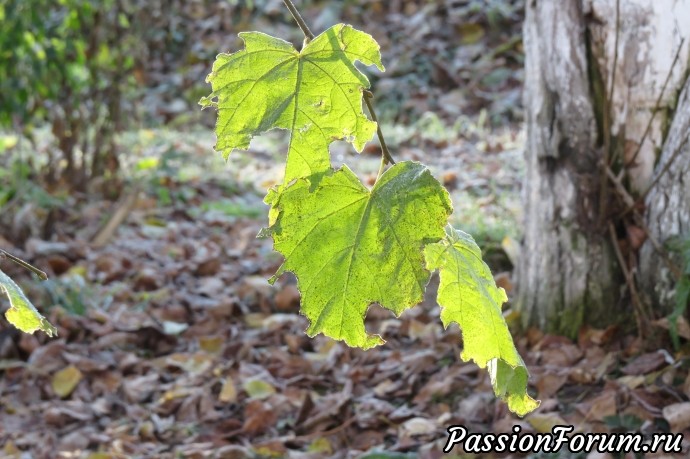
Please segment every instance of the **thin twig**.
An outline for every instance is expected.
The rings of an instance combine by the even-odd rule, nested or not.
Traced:
[[[6,258],[14,262],[28,270],[32,271],[34,273],[42,280],[47,280],[48,278],[47,274],[43,271],[28,263],[18,258],[4,250],[0,248],[0,257]]]
[[[651,116],[648,122],[642,137],[635,152],[630,160],[626,162],[625,166],[626,168],[632,166],[637,158],[648,135],[651,129],[651,126],[656,115],[660,109],[661,101],[671,77],[676,64],[678,61],[680,53],[684,43],[685,38],[682,38],[675,55],[674,59],[658,97]]]
[[[626,279],[626,284],[631,294],[638,331],[642,337],[645,334],[643,324],[647,322],[642,320],[643,311],[641,302],[634,284],[634,280],[628,267],[619,245],[615,229],[612,223],[609,223],[609,233],[613,247],[620,266]]]
[[[139,193],[139,189],[136,185],[133,190],[132,190],[120,200],[114,212],[94,236],[91,241],[94,247],[99,248],[105,246],[112,237],[118,228],[126,219],[130,214],[136,204]]]
[[[369,91],[364,90],[363,94],[364,96],[363,98],[373,121],[377,123],[377,135],[381,145],[383,157],[387,164],[396,164],[391,155],[386,144],[381,128],[375,113],[371,99],[373,98],[373,94]]]
[[[306,23],[292,1],[293,0],[283,0],[286,6],[290,12],[304,34],[307,42],[313,40],[315,36],[310,30]]]
[[[621,197],[626,205],[629,209],[633,209],[635,205],[635,201],[633,197],[629,193],[620,181],[620,179],[613,172],[610,167],[606,167],[606,174],[613,184],[620,197]]]

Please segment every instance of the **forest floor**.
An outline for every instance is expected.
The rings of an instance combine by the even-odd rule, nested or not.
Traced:
[[[122,136],[124,178],[116,200],[105,199],[113,187],[94,184],[89,193],[55,197],[32,188],[17,206],[0,246],[47,271],[51,280],[40,283],[5,261],[1,267],[20,282],[32,300],[58,328],[58,338],[22,334],[0,320],[0,457],[23,458],[304,458],[434,459],[442,457],[449,425],[463,425],[471,432],[550,432],[554,425],[573,425],[579,432],[685,432],[685,450],[690,446],[690,354],[687,347],[650,349],[633,334],[620,328],[582,329],[576,340],[520,328],[517,313],[504,308],[518,348],[530,372],[530,392],[542,402],[539,409],[522,419],[512,414],[493,395],[487,372],[459,359],[463,340],[458,327],[442,328],[437,304],[431,299],[397,317],[373,305],[366,318],[367,329],[384,337],[386,344],[365,352],[321,336],[307,337],[294,278],[286,274],[273,285],[267,283],[282,261],[269,240],[255,238],[266,221],[265,190],[281,180],[284,132],[257,138],[249,152],[235,152],[226,165],[212,150],[213,134],[208,128],[177,130],[169,128],[135,130]],[[389,80],[376,76],[374,93],[383,100],[384,131],[396,158],[423,161],[450,190],[455,208],[452,224],[475,235],[500,285],[513,295],[513,266],[519,254],[524,135],[519,121],[520,61],[499,57],[519,46],[513,39],[519,28],[493,38],[488,19],[454,25],[447,9],[443,21],[467,40],[449,60],[442,54],[457,45],[432,35],[425,45],[443,58],[428,60],[427,71],[410,78],[404,67],[417,56],[390,34],[375,37],[393,54]],[[347,161],[366,181],[374,179],[380,158],[376,144],[357,156],[346,143],[332,146],[334,165]],[[408,36],[445,30],[433,22],[437,10],[418,8],[396,33]],[[618,459],[610,454],[472,455],[456,449],[447,458],[540,457]],[[397,96],[385,89],[412,94],[401,118],[385,114]],[[495,38],[492,59],[477,58]],[[461,77],[469,61],[472,70],[462,82],[447,80]],[[646,458],[684,457],[688,455],[648,454]],[[112,230],[106,229],[119,215],[124,218]],[[394,22],[395,10],[384,16]]]

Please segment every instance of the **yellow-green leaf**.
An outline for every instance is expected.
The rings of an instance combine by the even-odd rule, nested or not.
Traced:
[[[359,152],[376,132],[376,123],[367,119],[362,110],[362,90],[369,87],[369,80],[353,65],[357,61],[383,69],[378,43],[369,35],[341,23],[330,28],[305,45],[301,51],[297,51],[289,42],[258,32],[239,33],[246,48],[233,54],[219,54],[207,79],[212,86],[212,93],[199,101],[203,107],[214,106],[218,111],[216,149],[227,159],[233,149],[247,149],[253,136],[275,128],[289,129],[291,135],[287,161],[285,183],[295,178],[322,175],[328,171],[330,164],[328,146],[333,140],[344,139],[352,143]]]
[[[230,403],[235,403],[237,400],[237,390],[232,378],[228,376],[223,383],[221,390],[218,397],[221,402]]]
[[[384,343],[380,336],[366,334],[364,317],[369,306],[374,302],[398,314],[421,301],[430,275],[424,267],[423,248],[426,243],[437,241],[444,236],[444,226],[452,209],[448,193],[423,165],[413,162],[400,162],[386,171],[371,190],[367,189],[347,166],[321,179],[317,189],[311,192],[309,182],[303,179],[286,188],[278,197],[275,207],[277,217],[271,228],[275,248],[285,256],[285,262],[276,276],[285,271],[293,271],[298,279],[298,287],[302,295],[301,311],[311,322],[306,332],[311,336],[321,333],[355,347],[368,348]]]
[[[502,314],[502,305],[507,299],[505,291],[496,286],[488,266],[483,262],[480,249],[470,235],[452,228],[447,231],[447,237],[440,242],[427,245],[425,251],[426,262],[429,269],[440,269],[440,283],[438,293],[438,302],[441,307],[441,320],[446,328],[451,322],[456,322],[462,330],[464,347],[461,357],[464,361],[474,360],[478,366],[488,370],[495,394],[506,401],[510,410],[522,416],[537,408],[540,403],[527,395],[528,372],[522,359],[515,348],[511,335]]]
[[[7,296],[10,302],[10,307],[5,314],[5,316],[9,322],[20,330],[27,333],[32,333],[38,330],[43,330],[49,337],[57,336],[57,329],[48,322],[38,311],[28,299],[18,285],[8,276],[0,270],[0,292],[4,292]]]
[[[270,383],[263,381],[259,379],[249,379],[243,384],[243,388],[250,398],[257,399],[263,399],[267,398],[272,395],[276,392],[274,387]]]
[[[71,394],[83,377],[81,371],[73,365],[70,365],[54,374],[51,383],[52,388],[56,395],[62,398],[66,397]]]

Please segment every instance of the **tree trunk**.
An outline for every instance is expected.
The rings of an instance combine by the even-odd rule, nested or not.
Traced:
[[[656,309],[667,311],[674,306],[674,288],[678,278],[682,273],[684,261],[680,257],[678,253],[670,250],[668,260],[659,255],[659,248],[654,245],[666,246],[675,238],[690,238],[690,143],[688,139],[690,132],[690,79],[687,79],[683,90],[678,100],[674,117],[655,174],[656,183],[649,193],[645,202],[647,209],[646,218],[651,237],[640,250],[640,284],[649,295],[649,300]]]
[[[690,0],[527,0],[524,34],[526,61],[525,99],[527,131],[526,159],[527,175],[523,191],[525,204],[525,231],[518,271],[519,292],[518,307],[526,323],[548,331],[574,336],[583,323],[602,325],[630,317],[630,299],[623,296],[626,274],[637,271],[632,263],[634,244],[618,240],[634,229],[635,212],[626,211],[626,204],[606,173],[618,177],[618,182],[627,188],[627,200],[639,197],[652,181],[657,152],[663,144],[663,128],[669,120],[668,110],[684,81],[688,64],[688,43],[678,53],[678,63],[672,65],[682,38],[690,36]],[[673,154],[672,136],[682,137],[683,122],[681,118],[671,129],[664,158]],[[673,175],[667,173],[648,197],[648,204],[666,186],[665,181],[677,182]],[[679,199],[666,199],[663,214],[673,216],[680,204]],[[690,152],[675,160],[687,165]],[[659,253],[649,253],[650,260],[659,258]],[[656,169],[658,175],[664,162],[663,157]],[[677,113],[690,109],[679,106]]]

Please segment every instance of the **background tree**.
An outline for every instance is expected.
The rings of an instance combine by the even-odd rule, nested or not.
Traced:
[[[690,161],[690,146],[686,141],[690,125],[690,97],[688,85],[690,1],[598,0],[566,0],[559,2],[527,1],[524,40],[526,59],[525,99],[527,130],[527,175],[524,190],[526,227],[518,270],[520,290],[518,305],[526,322],[553,332],[574,335],[583,322],[599,325],[630,317],[625,305],[633,303],[638,325],[652,316],[648,305],[670,307],[673,286],[680,277],[679,262],[666,254],[665,243],[688,232],[690,226],[688,165]]]
[[[0,36],[0,88],[3,96],[0,100],[0,128],[10,128],[30,135],[34,128],[44,123],[48,124],[57,142],[44,171],[49,182],[61,181],[73,189],[84,189],[91,178],[114,175],[119,165],[114,136],[125,127],[127,117],[134,113],[124,94],[136,86],[133,70],[142,51],[140,25],[136,20],[135,8],[117,0],[106,0],[96,3],[83,0],[66,0],[62,2],[6,0],[0,3],[0,16],[3,26]]]

